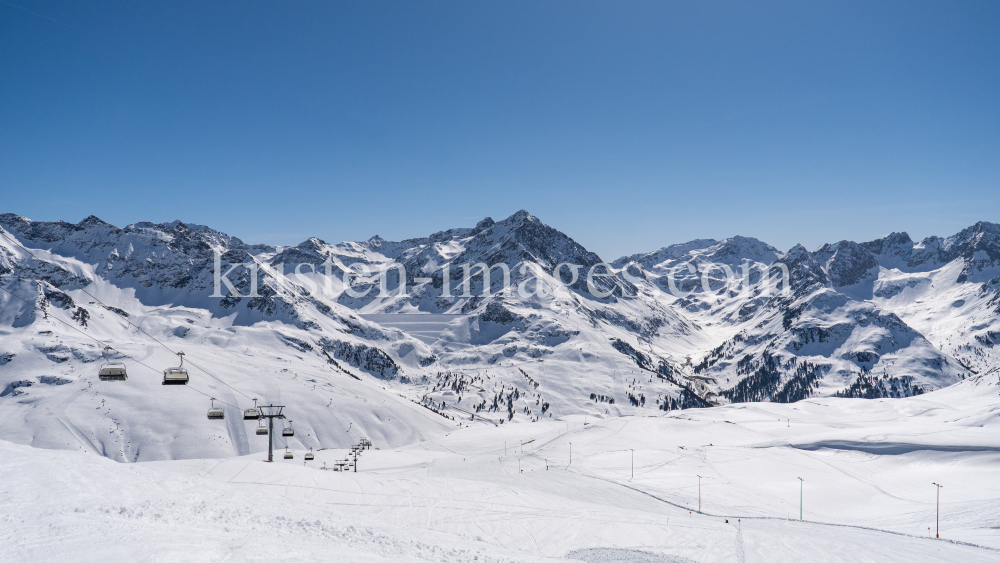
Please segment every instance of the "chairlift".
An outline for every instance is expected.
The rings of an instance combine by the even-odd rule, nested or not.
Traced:
[[[180,358],[180,365],[177,367],[172,367],[168,368],[163,371],[164,377],[162,384],[165,385],[186,385],[189,381],[189,376],[187,370],[183,368],[183,358],[185,354],[184,352],[178,352],[177,354]]]
[[[307,462],[308,461],[314,460],[315,457],[312,451],[311,447],[308,453],[304,454],[304,458]]]
[[[105,362],[101,367],[99,373],[99,379],[102,381],[123,381],[127,380],[127,372],[125,364],[121,362],[111,361],[110,356],[110,352],[114,349],[107,345],[104,350]]]
[[[292,426],[292,421],[289,420],[288,424],[289,425],[282,429],[282,436],[285,437],[289,437],[294,436],[294,430]]]
[[[258,419],[261,417],[261,413],[257,405],[257,398],[253,399],[254,403],[254,407],[250,408],[244,410],[243,417],[244,420],[249,420]]]
[[[286,448],[286,452],[284,454],[283,458],[286,459],[293,459],[294,457],[293,453],[291,452]]]
[[[256,435],[268,435],[268,430],[266,425],[264,423],[262,418],[256,430]]]
[[[207,414],[208,419],[216,419],[220,420],[224,419],[224,409],[221,407],[215,407],[214,404],[215,397],[211,398],[212,405]]]

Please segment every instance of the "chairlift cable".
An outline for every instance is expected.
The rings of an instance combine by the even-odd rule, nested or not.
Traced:
[[[175,351],[131,321],[116,308],[111,307],[89,292],[78,284],[71,281],[69,283],[80,290],[110,311],[118,315],[128,324],[173,354],[178,354]],[[12,243],[16,245],[40,262],[52,263],[51,261],[42,259],[37,256],[29,249],[6,234],[4,229],[0,229],[0,235]],[[250,400],[252,398],[245,394],[214,375],[207,370],[188,360],[189,364],[196,368]]]
[[[61,319],[54,315],[46,315],[45,319],[52,319],[80,333],[103,346],[113,350],[123,357],[128,359],[137,364],[147,368],[159,375],[162,372],[144,363],[104,342],[81,329]],[[31,306],[36,310],[41,311],[37,304],[31,302],[17,295],[4,287],[0,284],[0,289],[19,300]],[[183,386],[188,388],[209,398],[211,396],[189,385]],[[238,406],[221,400],[219,402],[238,409]]]

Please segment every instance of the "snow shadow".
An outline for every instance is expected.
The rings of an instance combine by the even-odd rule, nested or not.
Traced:
[[[692,559],[670,555],[658,554],[636,550],[616,548],[591,548],[574,550],[566,554],[565,559],[583,561],[587,563],[695,563]]]
[[[863,442],[840,440],[828,440],[804,444],[790,444],[793,448],[811,451],[823,449],[829,449],[859,451],[872,454],[883,455],[900,455],[920,451],[931,451],[955,453],[978,452],[1000,452],[1000,447],[996,446],[962,445],[932,444],[923,444],[899,442]]]

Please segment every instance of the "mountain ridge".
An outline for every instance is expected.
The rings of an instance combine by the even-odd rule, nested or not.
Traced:
[[[75,386],[92,384],[82,373],[100,356],[87,342],[54,319],[125,342],[122,347],[163,361],[162,352],[140,346],[143,339],[128,323],[148,324],[150,332],[172,345],[230,359],[231,364],[251,357],[283,358],[290,352],[303,369],[366,378],[425,407],[430,416],[474,422],[528,422],[546,416],[617,416],[758,399],[785,402],[813,396],[895,396],[933,391],[995,366],[1000,341],[1000,227],[983,221],[946,238],[929,237],[915,244],[906,233],[894,233],[870,242],[839,241],[809,251],[798,244],[784,253],[756,238],[699,239],[613,260],[605,276],[601,257],[524,210],[497,222],[487,217],[475,226],[446,229],[427,236],[392,242],[378,237],[332,245],[314,236],[295,246],[250,245],[202,224],[138,222],[119,229],[92,215],[78,223],[36,222],[11,214],[0,215],[0,226],[18,245],[0,238],[0,272],[4,288],[41,307],[42,315],[4,294],[0,327],[10,350],[0,349],[7,397],[38,393],[37,378],[55,375],[74,384],[53,389],[53,399]],[[490,273],[474,269],[466,287],[463,264],[485,263]],[[216,287],[211,270],[230,271],[227,285]],[[240,354],[219,347],[222,342],[245,341]],[[341,267],[350,267],[355,274],[344,284]],[[504,284],[502,264],[509,268],[511,285]],[[34,390],[15,382],[36,381]]]

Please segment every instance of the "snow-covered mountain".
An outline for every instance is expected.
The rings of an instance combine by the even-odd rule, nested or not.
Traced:
[[[915,244],[904,232],[866,243],[843,241],[810,251],[798,245],[784,253],[756,239],[697,240],[619,259],[609,265],[568,236],[523,210],[507,218],[398,242],[380,239],[332,244],[313,238],[291,248],[248,244],[207,227],[182,223],[137,223],[120,229],[91,216],[77,224],[36,222],[16,215],[0,215],[0,273],[5,291],[0,296],[0,438],[47,447],[92,449],[121,460],[223,456],[260,450],[265,445],[237,415],[254,398],[285,403],[298,432],[290,445],[319,448],[347,445],[362,435],[390,444],[406,443],[463,424],[504,424],[576,416],[605,417],[745,401],[792,402],[809,396],[902,397],[943,387],[998,366],[995,346],[1000,343],[1000,226],[981,222],[948,238],[931,237]],[[96,381],[104,342],[126,356],[131,378],[123,384]],[[177,362],[172,353],[183,349],[192,368],[191,393],[159,385],[158,371]],[[223,425],[205,418],[210,396],[224,403],[228,417]]]
[[[787,266],[792,294],[763,300],[756,296],[704,291],[695,283],[690,288],[698,292],[679,302],[691,316],[704,318],[707,323],[721,319],[742,329],[724,345],[733,350],[744,350],[744,341],[765,339],[776,342],[768,347],[798,356],[820,356],[851,361],[861,373],[880,372],[891,377],[926,377],[924,389],[937,387],[934,374],[921,368],[941,364],[939,371],[952,377],[978,373],[996,364],[991,354],[997,319],[996,304],[1000,270],[1000,226],[980,223],[944,240],[934,236],[914,244],[906,233],[895,233],[878,240],[860,244],[848,241],[824,245],[812,253],[799,245],[783,254],[754,240],[737,237],[722,242],[700,241],[665,248],[653,253],[620,259],[616,266],[632,260],[659,275],[680,264],[722,263],[735,266],[739,262],[759,266]],[[876,360],[892,350],[912,349],[915,344],[923,351],[921,364],[907,367]],[[712,357],[727,353],[723,347],[708,355],[702,371],[716,364]],[[766,322],[780,314],[781,324],[768,328]],[[807,353],[810,346],[829,349],[830,353]],[[945,363],[958,364],[959,371],[945,367]],[[842,393],[857,393],[847,388]]]

